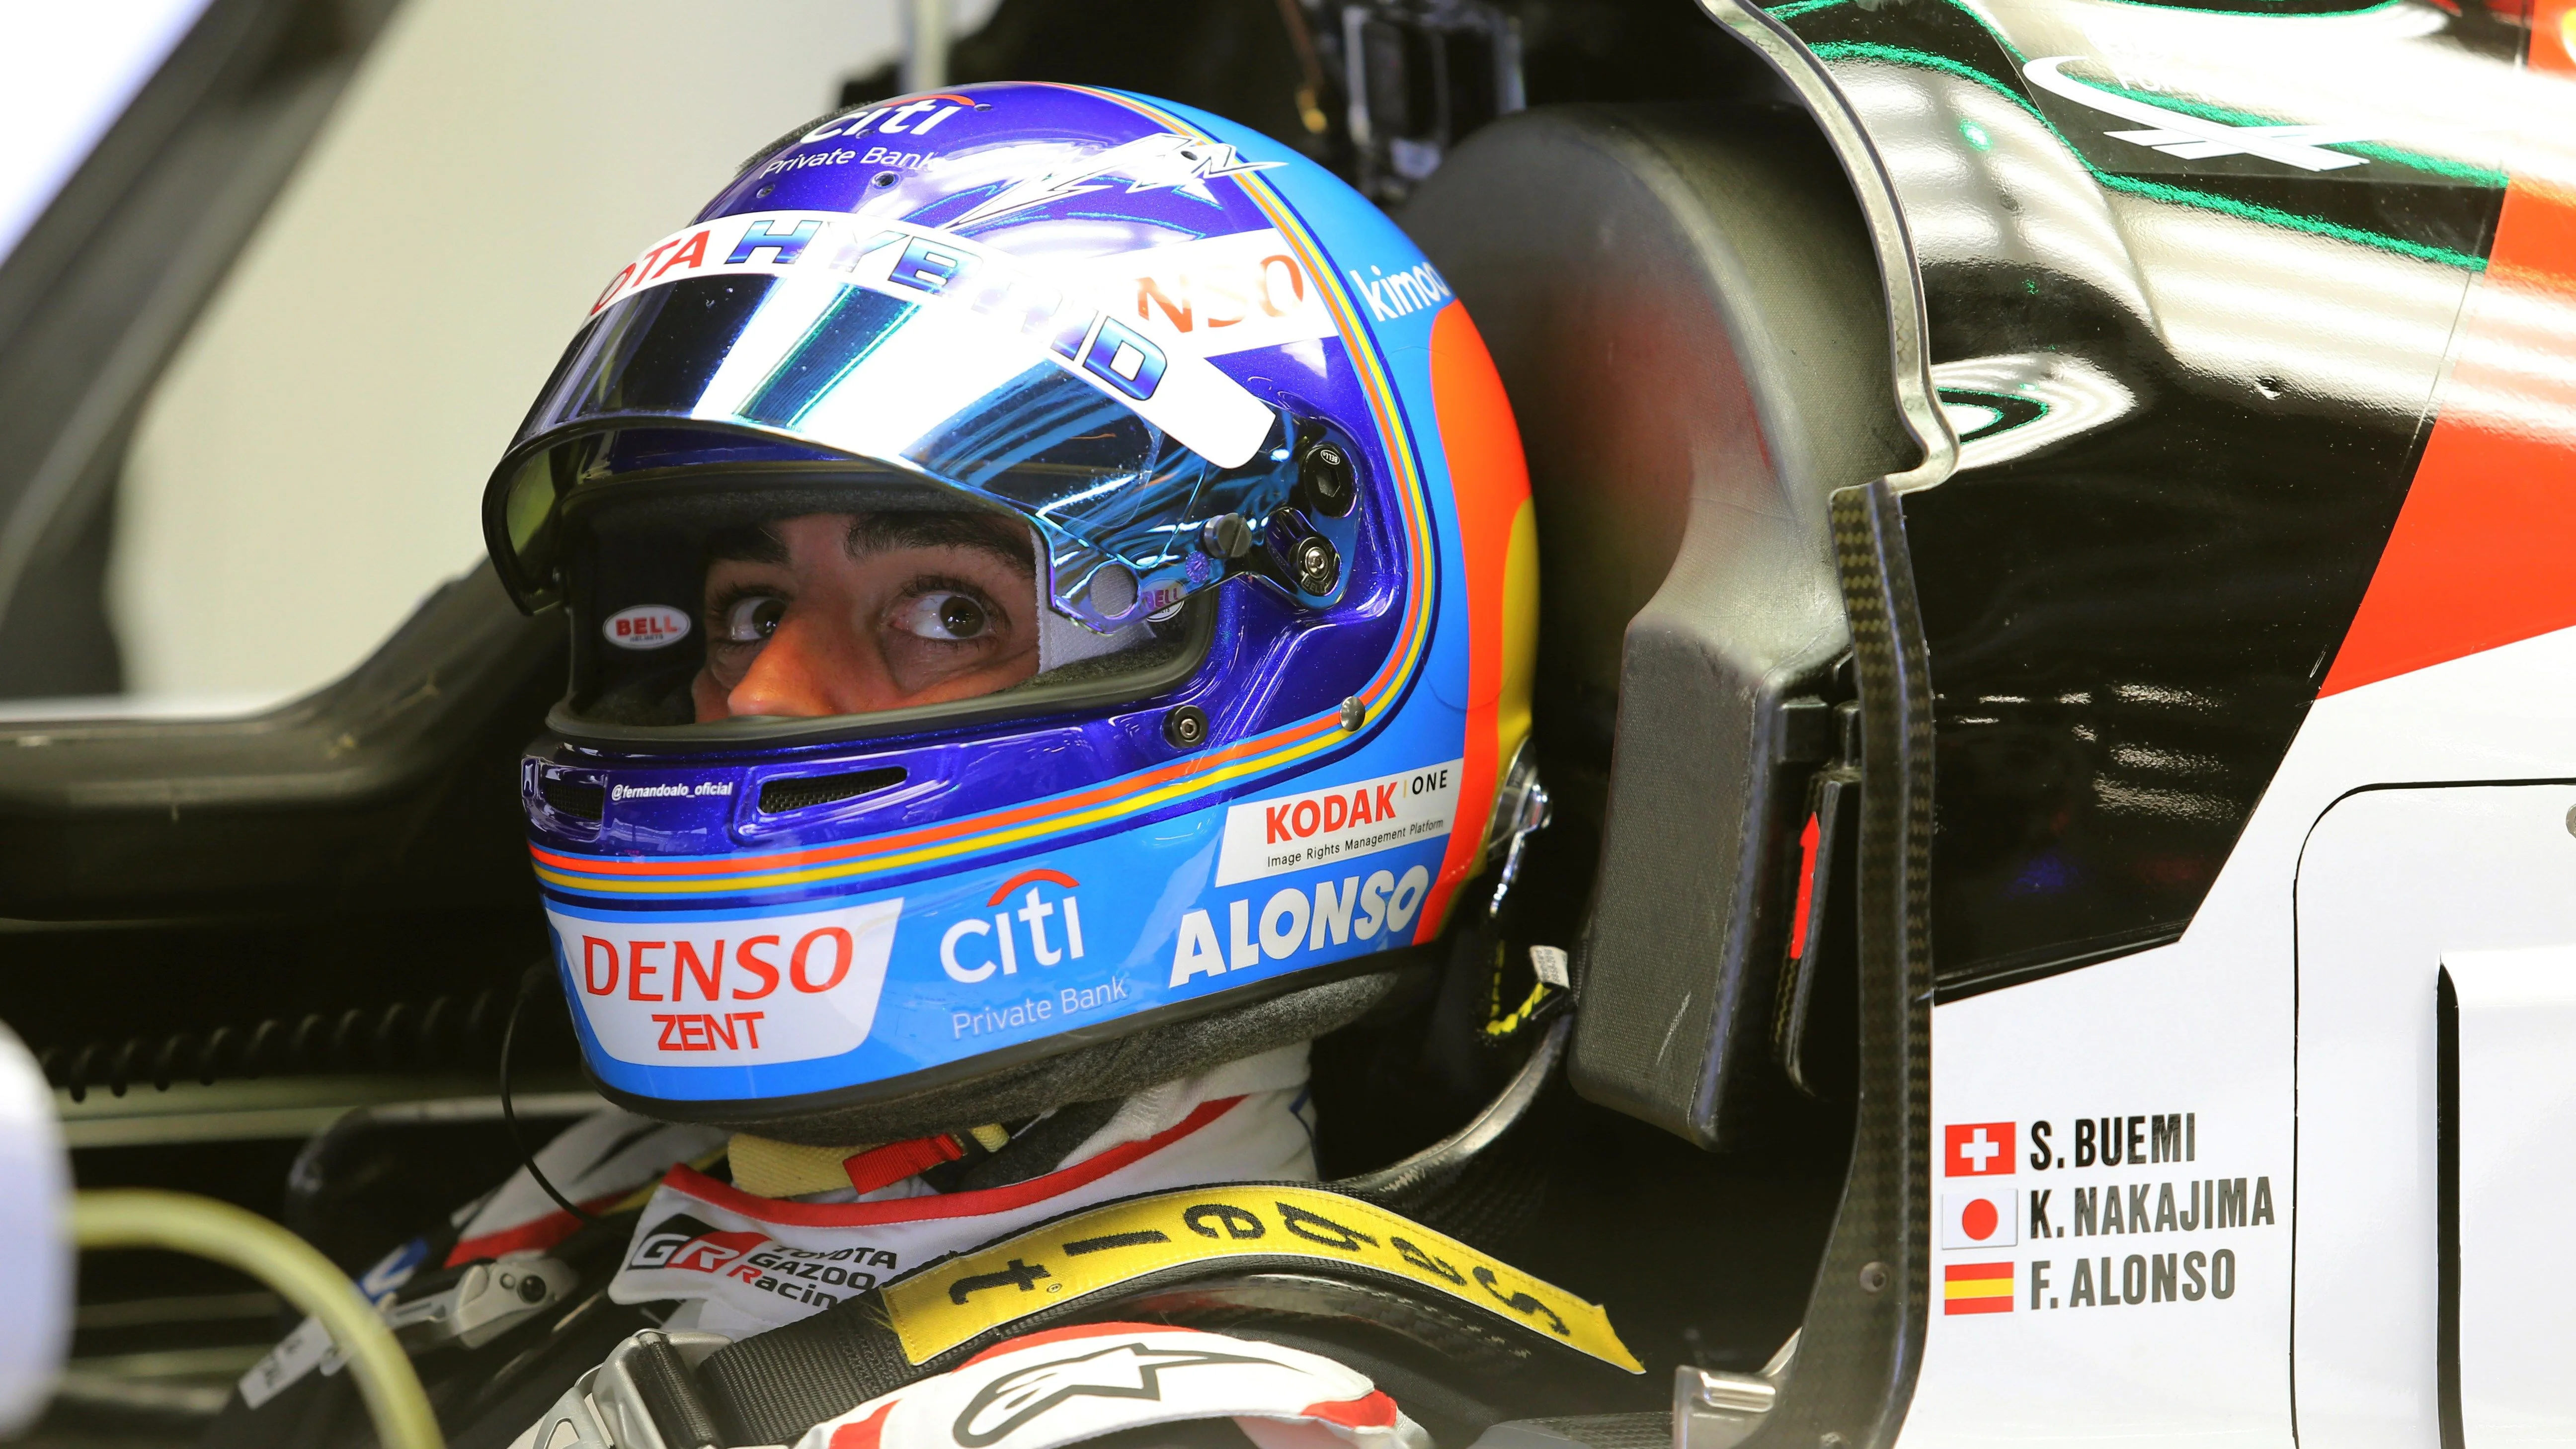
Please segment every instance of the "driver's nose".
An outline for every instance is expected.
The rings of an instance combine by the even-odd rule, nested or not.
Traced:
[[[811,718],[888,709],[903,703],[880,652],[854,628],[831,613],[790,609],[726,700],[729,715]]]

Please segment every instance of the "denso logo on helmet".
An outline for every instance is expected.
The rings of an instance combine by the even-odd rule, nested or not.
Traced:
[[[548,911],[572,998],[581,1008],[586,1033],[610,1058],[643,1066],[762,1065],[842,1056],[866,1041],[874,1023],[902,901],[897,899],[811,913],[690,920],[628,913],[577,916],[555,906]]]

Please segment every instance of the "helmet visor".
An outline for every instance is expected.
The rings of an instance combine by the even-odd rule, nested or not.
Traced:
[[[794,450],[699,435],[627,431],[604,451],[641,466],[571,498],[560,521],[562,602],[572,621],[572,686],[553,719],[556,729],[595,740],[651,741],[678,726],[720,725],[719,735],[847,734],[851,716],[869,716],[865,731],[998,708],[1008,714],[1066,703],[1040,687],[1067,683],[1066,665],[1095,687],[1143,671],[1136,688],[1163,687],[1195,628],[1171,612],[1102,634],[1062,615],[1043,592],[1042,538],[1023,516],[870,464],[773,456]],[[688,466],[667,466],[675,448]]]
[[[1229,512],[1259,518],[1286,501],[1295,478],[1289,421],[1205,359],[1168,351],[1013,256],[942,231],[824,212],[726,217],[674,236],[623,272],[533,410],[487,493],[486,530],[506,583],[531,608],[557,599],[564,512],[578,494],[649,474],[669,479],[677,453],[645,468],[613,435],[684,428],[735,433],[729,443],[786,445],[879,465],[890,507],[920,508],[923,485],[1023,515],[1041,538],[1044,591],[1063,615],[1104,634],[1167,610],[1226,573],[1196,542],[1206,521]]]

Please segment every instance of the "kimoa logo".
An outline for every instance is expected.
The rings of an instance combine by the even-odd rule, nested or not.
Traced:
[[[2374,130],[2322,125],[2238,125],[2194,116],[2108,91],[2060,73],[2059,67],[2079,56],[2053,56],[2032,59],[2023,66],[2024,77],[2043,90],[2103,113],[2144,124],[2150,129],[2105,132],[2109,137],[2141,145],[2178,158],[2200,160],[2236,155],[2251,155],[2310,171],[2328,171],[2366,164],[2365,158],[2324,150],[2323,146],[2377,138]]]
[[[985,905],[1000,908],[1025,887],[1018,909],[998,910],[989,920],[974,916],[951,924],[941,940],[940,961],[947,976],[970,985],[989,980],[998,969],[1005,976],[1018,974],[1022,941],[1036,965],[1048,967],[1084,958],[1085,948],[1078,899],[1073,893],[1081,882],[1063,872],[1043,867],[1024,871],[996,889]],[[1048,884],[1063,892],[1051,902],[1040,888]],[[1051,940],[1049,920],[1058,919],[1057,937]]]
[[[1455,294],[1428,261],[1388,277],[1375,266],[1369,268],[1370,276],[1364,279],[1357,269],[1345,269],[1346,275],[1368,304],[1374,321],[1391,321],[1446,301]]]

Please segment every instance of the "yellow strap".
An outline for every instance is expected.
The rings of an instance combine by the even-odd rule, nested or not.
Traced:
[[[1487,1023],[1484,1029],[1487,1035],[1498,1039],[1507,1037],[1521,1028],[1526,1022],[1546,1001],[1555,989],[1545,982],[1535,982],[1529,995],[1513,1013]]]
[[[835,1147],[812,1147],[738,1133],[730,1139],[729,1150],[733,1168],[733,1185],[756,1197],[793,1198],[850,1187],[851,1180],[844,1166],[846,1160],[883,1144]],[[988,1152],[997,1152],[1010,1141],[1008,1132],[997,1123],[965,1129],[964,1133]]]
[[[864,1146],[814,1147],[738,1133],[730,1139],[729,1148],[734,1186],[756,1197],[789,1198],[850,1187],[850,1180],[842,1165],[846,1158],[868,1149]]]
[[[994,1328],[1166,1268],[1223,1257],[1286,1256],[1361,1265],[1404,1278],[1484,1312],[1559,1339],[1578,1351],[1636,1374],[1644,1369],[1622,1343],[1601,1308],[1398,1215],[1343,1196],[1294,1186],[1203,1187],[1111,1204],[1025,1233],[902,1279],[881,1291],[908,1360],[918,1365]]]

